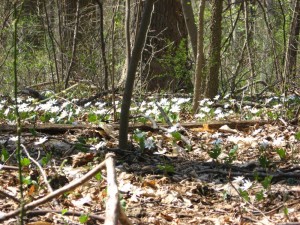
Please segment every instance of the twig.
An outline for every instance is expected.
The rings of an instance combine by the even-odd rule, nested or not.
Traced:
[[[9,198],[18,203],[20,203],[20,200],[16,198],[16,197],[9,194],[2,190],[0,190],[0,195],[2,195]]]
[[[53,190],[47,179],[47,176],[45,172],[38,162],[34,159],[31,157],[26,148],[22,143],[21,146],[29,159],[37,166],[41,173],[44,181],[47,187],[49,192],[53,192]]]
[[[53,213],[62,214],[62,210],[42,209],[44,210],[33,210],[26,212],[26,215],[29,216],[33,216],[44,215],[48,213]],[[80,212],[72,211],[67,211],[66,213],[65,211],[63,215],[69,216],[67,215],[74,216],[80,216],[84,213]],[[93,214],[89,214],[89,217],[95,219],[96,219],[102,222],[106,219],[102,216],[97,215]]]
[[[105,168],[105,161],[104,161],[79,179],[73,181],[67,185],[61,188],[54,191],[48,195],[39,199],[23,206],[25,211],[32,209],[49,201],[54,198],[58,197],[58,196],[79,186],[86,182],[92,177],[98,173],[101,169]],[[0,222],[1,222],[18,215],[20,213],[21,209],[20,208],[16,210],[5,214],[0,215]],[[106,155],[106,159],[113,156],[113,154],[109,153]]]
[[[155,101],[155,104],[158,108],[161,113],[162,116],[164,117],[165,121],[169,126],[173,126],[173,125],[169,118],[161,106]]]

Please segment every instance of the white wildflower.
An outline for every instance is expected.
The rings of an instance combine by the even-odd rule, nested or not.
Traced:
[[[225,99],[229,98],[230,94],[226,94],[224,97],[224,99]]]
[[[71,103],[67,102],[64,102],[61,106],[62,109],[66,107]]]
[[[257,108],[253,108],[249,111],[253,114],[257,114],[259,111]]]
[[[18,136],[14,136],[8,139],[11,141],[16,142],[18,140]]]
[[[215,101],[219,99],[220,97],[220,95],[216,95],[214,98]]]
[[[7,116],[10,110],[10,108],[7,108],[4,113],[5,116]]]
[[[244,181],[245,177],[243,176],[236,176],[238,177],[234,177],[234,179],[233,183],[242,184]]]
[[[99,142],[99,143],[92,147],[91,148],[91,149],[95,149],[98,150],[104,148],[106,146],[106,142],[102,141]]]
[[[222,113],[222,109],[220,107],[216,109],[214,113],[215,114],[217,115]]]
[[[243,186],[240,188],[244,191],[245,191],[249,189],[249,187],[250,189],[253,183],[248,179],[249,180],[246,180],[243,182]]]
[[[200,114],[195,114],[195,118],[203,119],[206,115],[203,113],[198,113]]]
[[[206,106],[206,107],[201,108],[201,112],[202,111],[206,113],[209,113],[211,109],[210,108]]]
[[[155,145],[153,137],[148,137],[145,141],[145,148],[150,149],[152,149],[156,146]]]
[[[81,107],[78,107],[75,112],[76,116],[77,115],[81,112]]]
[[[282,106],[282,104],[276,104],[278,105],[274,105],[273,108],[276,109],[280,109]]]
[[[166,98],[162,98],[159,103],[160,106],[164,106],[168,105],[168,99]]]
[[[84,107],[86,108],[90,106],[91,104],[91,102],[89,102],[85,104]]]
[[[179,113],[180,112],[180,108],[179,105],[175,104],[174,103],[171,107],[170,111],[174,113]]]
[[[205,98],[200,101],[199,102],[199,103],[202,107],[209,99]]]
[[[99,109],[101,110],[97,110],[96,109],[95,114],[100,115],[105,115],[107,111],[104,109]]]
[[[39,138],[39,140],[35,142],[34,141],[34,145],[39,145],[44,143],[49,139],[46,137],[41,137],[43,138]]]
[[[50,111],[51,113],[55,113],[59,112],[60,108],[58,106],[54,106],[50,108]]]
[[[63,110],[58,118],[58,121],[62,119],[63,119],[69,115],[69,113],[65,110]]]

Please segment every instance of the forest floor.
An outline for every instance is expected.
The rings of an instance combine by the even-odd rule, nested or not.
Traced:
[[[49,194],[48,182],[56,190],[81,177],[104,160],[106,152],[114,152],[120,204],[132,224],[151,224],[156,225],[173,224],[300,224],[300,132],[298,121],[299,96],[292,96],[289,100],[271,97],[267,97],[260,101],[239,101],[228,98],[201,101],[199,113],[194,116],[189,113],[191,98],[169,96],[158,99],[135,100],[131,111],[132,117],[130,127],[130,149],[126,151],[118,150],[118,123],[111,122],[113,110],[107,99],[86,104],[80,107],[73,103],[65,100],[54,100],[34,105],[32,99],[23,97],[20,106],[23,130],[21,136],[22,165],[24,196],[25,203],[33,202]],[[79,186],[27,212],[24,223],[30,225],[65,224],[103,224],[107,194],[107,175],[105,169],[98,174]],[[0,104],[0,139],[2,168],[0,172],[0,217],[19,208],[20,195],[19,180],[16,156],[16,127],[14,123],[13,107],[3,100]],[[10,217],[0,224],[17,224],[17,217]],[[47,175],[47,181],[43,180],[42,171]],[[42,167],[37,167],[34,160]],[[99,124],[99,120],[106,121]]]

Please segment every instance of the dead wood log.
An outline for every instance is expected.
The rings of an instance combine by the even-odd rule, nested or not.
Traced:
[[[271,123],[274,121],[260,120],[253,120],[249,121],[224,121],[202,122],[192,122],[179,124],[183,127],[188,129],[191,128],[200,128],[206,126],[211,129],[219,129],[221,126],[226,125],[233,129],[241,130],[246,129],[252,126],[260,126]],[[22,131],[26,131],[35,130],[39,132],[52,134],[59,133],[64,133],[68,131],[73,131],[85,129],[103,130],[100,126],[96,126],[85,124],[74,125],[70,124],[39,124],[35,125],[22,125]],[[138,129],[146,131],[154,131],[158,128],[153,128],[151,124],[135,123],[133,124],[129,124],[129,130],[133,130]],[[0,133],[15,133],[16,129],[16,125],[10,125],[2,124],[0,127]],[[118,130],[120,125],[115,123],[111,125],[114,130]],[[168,128],[170,125],[162,124],[156,124],[160,127]]]

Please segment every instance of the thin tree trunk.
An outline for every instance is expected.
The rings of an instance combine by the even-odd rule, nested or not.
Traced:
[[[126,48],[126,71],[127,71],[129,66],[131,55],[130,34],[130,0],[126,0],[125,13],[125,30]]]
[[[123,97],[122,105],[121,108],[119,138],[119,149],[127,149],[128,132],[129,112],[131,101],[136,70],[139,62],[141,58],[142,50],[145,43],[148,29],[151,21],[151,17],[153,6],[155,0],[146,0],[143,13],[141,22],[137,37],[133,48],[132,55],[127,73],[127,75]]]
[[[254,65],[253,60],[253,56],[251,47],[252,39],[253,38],[251,34],[253,33],[252,28],[249,23],[249,15],[248,11],[249,9],[248,5],[248,1],[244,1],[244,6],[245,24],[245,30],[246,40],[246,44],[248,55],[248,59],[250,68],[251,78],[250,83],[251,81],[251,89],[250,87],[251,93],[251,97],[253,93],[253,85],[252,85],[254,81],[255,75]]]
[[[284,73],[284,82],[283,89],[285,89],[285,83],[290,81],[289,80],[294,78],[296,74],[296,65],[297,59],[298,43],[300,27],[300,0],[295,0],[295,2],[291,26],[290,28],[290,32],[287,49],[285,60]]]
[[[194,91],[193,106],[193,113],[196,113],[198,109],[199,105],[199,101],[201,96],[204,92],[204,84],[206,80],[206,78],[204,70],[205,59],[204,58],[204,44],[203,46],[204,38],[204,18],[205,0],[201,0],[200,2],[199,11],[199,19],[197,37],[197,57],[195,73]]]
[[[100,32],[101,50],[101,54],[103,62],[104,70],[104,89],[107,90],[108,90],[108,79],[109,75],[108,70],[108,65],[106,55],[106,44],[104,38],[104,24],[103,7],[103,2],[99,0],[97,0],[97,3],[99,7],[100,19]]]
[[[77,38],[78,30],[79,20],[79,16],[80,0],[77,0],[76,5],[76,11],[75,24],[73,36],[72,50],[70,63],[68,68],[67,71],[65,82],[65,90],[68,86],[68,85],[70,77],[75,61],[77,46]]]
[[[191,2],[191,0],[181,0],[181,3],[185,21],[186,26],[190,39],[194,56],[195,61],[197,57],[197,28],[195,22],[193,10]]]

